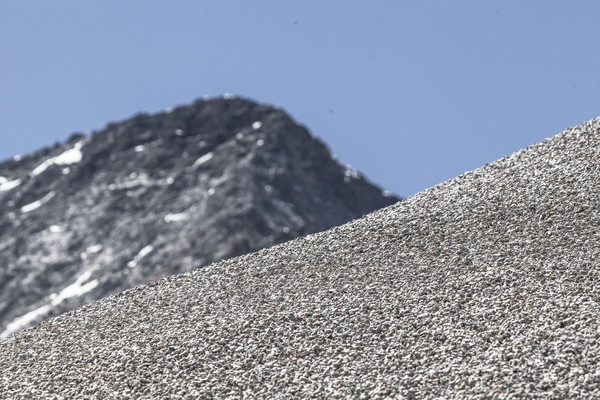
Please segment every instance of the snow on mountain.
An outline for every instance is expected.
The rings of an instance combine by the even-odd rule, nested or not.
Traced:
[[[5,336],[41,320],[110,294],[176,273],[204,266],[218,260],[250,252],[343,223],[398,200],[333,160],[327,147],[281,110],[225,94],[222,98],[201,100],[154,115],[140,114],[87,136],[75,133],[67,142],[0,163],[0,336]]]

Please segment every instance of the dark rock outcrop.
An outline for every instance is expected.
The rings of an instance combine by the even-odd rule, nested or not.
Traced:
[[[0,335],[4,336],[49,317],[110,294],[166,276],[253,251],[341,224],[399,200],[371,184],[357,172],[333,158],[326,146],[281,110],[240,98],[218,98],[199,102],[155,115],[140,114],[124,122],[110,124],[102,131],[88,136],[75,134],[65,143],[0,164]]]

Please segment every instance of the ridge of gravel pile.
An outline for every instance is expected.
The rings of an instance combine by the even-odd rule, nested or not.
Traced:
[[[405,201],[333,229],[124,292],[96,302],[16,334],[0,342],[0,398],[275,398],[555,398],[600,397],[600,327],[599,323],[600,241],[600,119],[596,119],[411,197]]]

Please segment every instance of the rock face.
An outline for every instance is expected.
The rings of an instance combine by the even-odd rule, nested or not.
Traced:
[[[0,164],[0,336],[6,336],[20,329],[88,302],[166,276],[203,266],[218,260],[243,254],[344,223],[399,200],[366,181],[360,174],[332,158],[326,146],[280,110],[239,98],[205,100],[156,115],[141,114],[121,123],[114,123],[90,136],[74,135],[66,142],[24,157]]]

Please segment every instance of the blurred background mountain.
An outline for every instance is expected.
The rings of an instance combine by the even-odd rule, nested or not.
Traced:
[[[67,142],[0,164],[0,336],[5,336],[42,320],[86,303],[146,282],[206,265],[217,260],[237,256],[350,221],[374,210],[398,202],[398,198],[368,182],[360,173],[333,157],[325,145],[281,110],[245,99],[227,97],[200,101],[155,115],[139,114],[126,121],[111,124],[90,136],[75,133]]]

